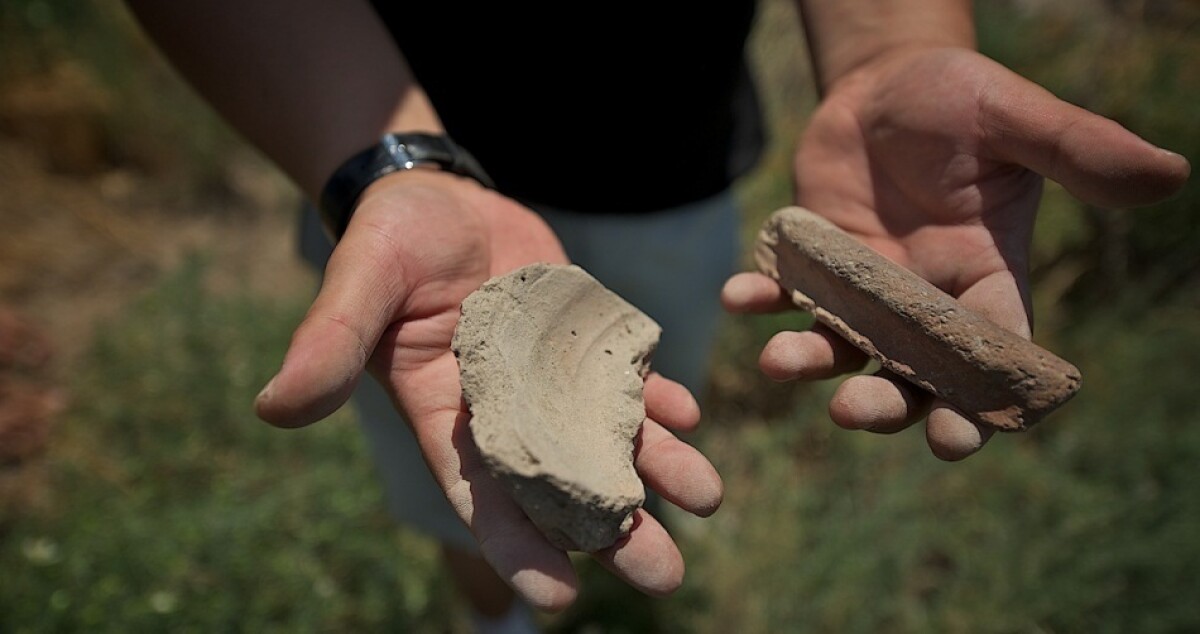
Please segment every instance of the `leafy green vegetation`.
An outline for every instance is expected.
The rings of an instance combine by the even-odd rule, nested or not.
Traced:
[[[342,415],[304,432],[277,431],[255,419],[248,405],[275,367],[304,306],[296,302],[274,302],[239,294],[218,297],[204,287],[205,273],[211,265],[195,257],[100,331],[72,386],[73,407],[61,426],[50,466],[54,472],[54,513],[12,519],[0,544],[0,560],[8,573],[0,581],[0,631],[262,631],[345,630],[442,631],[453,611],[433,548],[410,534],[395,531],[382,509],[381,493],[352,421]]]

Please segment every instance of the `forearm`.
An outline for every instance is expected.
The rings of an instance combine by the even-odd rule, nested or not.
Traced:
[[[360,0],[312,0],[244,2],[237,0],[207,0],[203,2],[179,2],[159,0],[128,0],[128,4],[146,31],[191,85],[235,128],[281,167],[314,200],[327,178],[339,163],[389,130],[440,131],[442,125],[387,32],[367,2]]]
[[[975,47],[975,38],[971,2],[967,0],[798,0],[811,57],[820,87],[824,90],[848,73],[889,50],[920,45]]]

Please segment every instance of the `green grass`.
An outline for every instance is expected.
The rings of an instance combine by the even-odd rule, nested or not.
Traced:
[[[1186,631],[1200,624],[1200,608],[1187,598],[1200,592],[1200,550],[1192,536],[1200,533],[1200,499],[1195,495],[1200,444],[1195,393],[1189,385],[1200,362],[1200,326],[1173,327],[1174,319],[1157,316],[1140,322],[1096,326],[1078,334],[1067,355],[1081,363],[1086,386],[1076,400],[1026,436],[998,436],[983,453],[961,464],[942,464],[930,456],[918,429],[889,438],[835,430],[825,417],[821,389],[780,420],[731,420],[706,433],[704,445],[727,479],[729,504],[695,536],[688,534],[694,592],[704,592],[703,609],[680,611],[692,631],[985,632],[989,631],[1156,632]],[[1151,371],[1155,368],[1174,368],[1168,377]],[[1101,351],[1091,347],[1094,341],[1109,342]]]
[[[889,437],[835,430],[822,409],[832,385],[812,387],[769,411],[719,404],[720,417],[698,438],[728,482],[728,503],[713,519],[669,518],[690,563],[688,583],[677,597],[621,612],[611,606],[630,597],[593,567],[585,567],[584,609],[568,616],[576,623],[602,623],[612,630],[649,623],[692,632],[1182,631],[1200,624],[1200,608],[1184,598],[1200,593],[1199,498],[1200,426],[1192,382],[1200,367],[1200,324],[1195,311],[1162,309],[1134,322],[1101,318],[1063,338],[1064,353],[1082,367],[1087,384],[1077,399],[1031,434],[999,437],[981,454],[962,464],[943,464],[929,455],[918,430]],[[0,577],[0,631],[379,631],[444,631],[461,625],[431,543],[392,525],[383,512],[380,492],[352,422],[344,414],[302,431],[273,430],[253,418],[248,405],[277,362],[303,304],[210,293],[203,282],[212,265],[194,258],[106,326],[71,384],[73,404],[50,455],[54,496],[50,512],[5,518],[0,567],[18,573]],[[761,333],[733,327],[740,337],[763,337],[775,328],[763,321]]]
[[[210,265],[195,257],[105,327],[70,385],[73,405],[57,432],[49,457],[54,477],[52,512],[4,519],[0,550],[0,592],[0,631],[392,631],[444,631],[451,620],[453,601],[437,565],[436,548],[419,537],[395,529],[382,510],[381,493],[352,421],[344,414],[300,432],[275,430],[254,418],[250,405],[256,392],[274,370],[303,307],[299,302],[272,302],[241,294],[214,296],[203,283]]]

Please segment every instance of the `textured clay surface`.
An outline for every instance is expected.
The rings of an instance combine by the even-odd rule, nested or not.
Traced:
[[[1076,367],[1046,350],[963,307],[955,299],[918,276],[878,254],[821,217],[797,206],[777,210],[762,226],[756,251],[759,268],[791,293],[792,301],[895,373],[952,404],[973,421],[1005,431],[1023,431],[1072,397],[1080,387],[1081,377]]]
[[[566,550],[595,551],[611,545],[630,530],[633,511],[645,501],[644,487],[633,465],[634,440],[644,419],[643,380],[661,332],[659,325],[576,266],[534,264],[487,282],[464,301],[452,347],[458,359],[463,393],[472,413],[471,432],[488,466],[550,542]]]

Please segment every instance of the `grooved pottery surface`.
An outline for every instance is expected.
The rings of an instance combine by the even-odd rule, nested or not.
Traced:
[[[452,346],[458,361],[464,398],[471,408],[471,432],[491,472],[502,481],[533,522],[553,544],[568,550],[594,551],[609,546],[630,530],[633,511],[644,502],[644,487],[633,466],[634,441],[644,419],[643,380],[661,331],[656,323],[577,266],[538,263],[490,280],[465,300]]]

